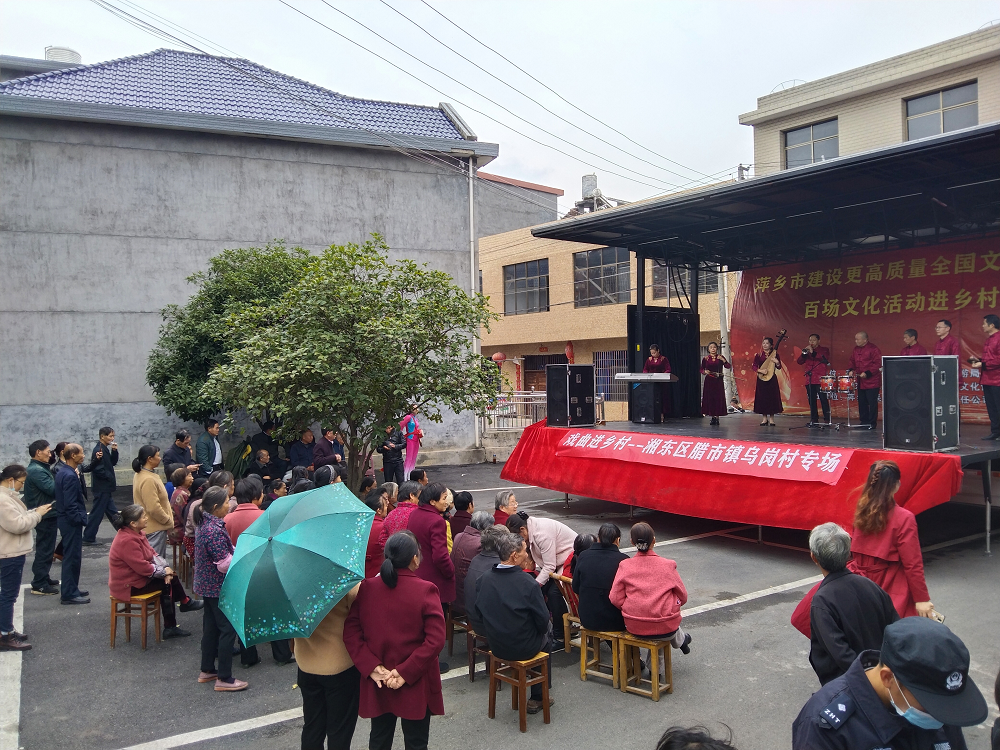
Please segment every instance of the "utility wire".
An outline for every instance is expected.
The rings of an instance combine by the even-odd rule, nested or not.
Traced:
[[[688,176],[666,168],[624,149],[553,111],[539,101],[478,64],[434,35],[424,27],[384,0],[380,0],[381,3],[427,35],[433,40],[473,66],[508,88],[532,102],[556,118],[585,134],[635,159],[687,181],[694,182],[701,182],[705,178],[693,180]],[[704,174],[690,168],[683,167],[689,171]]]
[[[308,14],[285,0],[277,0],[282,4],[341,38],[385,62],[401,72],[445,97],[507,129],[537,144],[555,151],[588,166],[661,191],[664,185],[671,187],[681,187],[667,181],[637,172],[588,150],[570,143],[544,129],[525,120],[491,99],[466,86],[449,75],[426,63],[347,14],[331,5],[325,0],[320,0],[326,5],[413,59],[445,76],[530,125],[584,152],[595,156],[648,179],[656,180],[661,185],[654,185],[594,164],[557,147],[543,142],[445,92],[406,69]]]
[[[653,154],[666,161],[688,170],[709,177],[705,173],[686,166],[649,148],[631,138],[624,133],[609,125],[571,102],[549,86],[493,48],[481,41],[425,0],[421,0],[422,3],[464,34],[502,59],[546,89],[570,106],[589,118],[621,136],[633,144]]]

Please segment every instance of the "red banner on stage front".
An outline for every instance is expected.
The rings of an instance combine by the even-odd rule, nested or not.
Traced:
[[[743,271],[733,308],[731,338],[734,372],[743,404],[753,404],[756,380],[750,365],[765,336],[774,337],[778,329],[787,328],[790,339],[778,349],[784,366],[777,375],[784,408],[794,413],[809,413],[803,375],[796,361],[812,332],[821,335],[821,345],[830,348],[830,369],[842,373],[847,370],[857,331],[866,331],[885,357],[901,354],[904,330],[916,329],[921,345],[934,354],[936,322],[945,318],[953,323],[952,333],[960,342],[960,406],[962,422],[987,423],[988,419],[978,370],[970,369],[966,360],[972,355],[981,356],[985,335],[981,329],[983,315],[996,313],[1000,299],[1000,249],[995,238],[951,242],[918,248],[849,254],[837,259],[771,266]],[[833,393],[832,398],[836,419],[846,417],[848,395]],[[856,404],[851,404],[852,417],[858,419]]]
[[[626,432],[571,429],[556,449],[556,457],[602,458],[683,469],[783,480],[821,482],[832,485],[838,482],[853,453],[851,449],[827,449],[801,445],[693,439],[679,436]]]

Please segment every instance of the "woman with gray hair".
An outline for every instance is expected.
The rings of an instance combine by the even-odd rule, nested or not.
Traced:
[[[494,519],[496,524],[501,525],[505,525],[508,518],[517,511],[518,506],[513,490],[502,490],[496,493]]]
[[[484,635],[483,624],[476,619],[475,612],[476,588],[478,580],[487,572],[500,562],[497,544],[500,538],[508,534],[506,527],[499,525],[492,525],[487,527],[480,532],[480,540],[481,544],[479,553],[471,560],[463,581],[463,601],[468,619],[470,625],[477,634]]]
[[[455,569],[456,597],[451,606],[455,614],[465,615],[465,580],[472,560],[479,554],[481,546],[481,532],[493,526],[493,516],[486,511],[475,511],[472,515],[469,526],[454,538],[451,556]]]
[[[815,527],[809,535],[810,556],[824,576],[812,600],[810,612],[811,645],[809,660],[822,685],[844,674],[862,651],[881,648],[884,628],[899,618],[888,594],[870,580],[849,571],[847,565],[851,555],[851,536],[837,524],[831,522]]]

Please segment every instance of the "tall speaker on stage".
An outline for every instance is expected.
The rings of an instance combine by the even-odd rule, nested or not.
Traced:
[[[889,449],[932,452],[957,449],[959,440],[959,369],[958,356],[896,356],[883,358],[883,412],[884,448]]]
[[[547,365],[546,377],[547,426],[595,426],[595,378],[594,365],[565,365]]]

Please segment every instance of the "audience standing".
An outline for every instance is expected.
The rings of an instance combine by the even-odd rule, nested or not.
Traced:
[[[161,460],[159,448],[154,445],[145,445],[140,448],[137,458],[132,461],[132,468],[136,475],[133,481],[133,502],[145,510],[149,518],[146,534],[147,541],[158,556],[165,557],[168,533],[174,529],[173,513],[166,489],[156,470]]]
[[[219,597],[224,578],[231,562],[234,549],[223,520],[229,511],[228,493],[221,487],[211,487],[206,490],[199,506],[192,510],[195,526],[194,591],[204,599],[203,634],[201,648],[201,671],[198,678],[199,683],[215,682],[214,690],[221,692],[239,691],[247,688],[248,683],[232,676],[233,649],[236,639],[236,632],[225,614],[219,607]]]
[[[453,502],[455,511],[449,520],[449,525],[453,539],[466,530],[471,523],[472,515],[475,511],[472,493],[464,491],[453,494]]]
[[[573,591],[578,594],[580,623],[585,629],[614,632],[625,631],[625,625],[620,608],[614,605],[609,598],[620,564],[629,557],[619,550],[621,531],[615,524],[605,523],[599,529],[598,542],[581,554],[578,560],[572,580]]]
[[[314,468],[315,437],[311,429],[305,428],[300,433],[300,439],[292,443],[288,447],[288,454],[290,463],[293,468],[298,467],[304,467],[308,472],[312,472]]]
[[[316,442],[313,457],[313,465],[317,469],[324,466],[339,464],[344,460],[344,452],[343,447],[337,439],[337,433],[335,429],[331,427],[324,427],[322,430],[322,437]]]
[[[399,486],[398,505],[388,513],[384,521],[382,530],[380,534],[380,545],[384,548],[389,537],[395,533],[407,529],[410,514],[416,509],[422,489],[421,485],[414,481],[408,481]]]
[[[444,715],[440,675],[433,667],[445,643],[445,622],[437,589],[433,584],[419,578],[415,572],[420,564],[420,546],[412,532],[402,531],[391,536],[385,546],[385,559],[379,576],[362,581],[344,628],[344,642],[362,678],[359,714],[372,720],[369,747],[373,750],[388,750],[392,747],[397,718],[402,719],[402,730],[407,750],[425,750],[428,746],[431,715]],[[394,627],[385,627],[390,617]]]
[[[117,486],[115,471],[119,458],[119,454],[114,431],[111,427],[102,427],[99,431],[99,439],[92,452],[91,460],[92,474],[93,503],[83,535],[83,544],[91,546],[99,544],[95,538],[105,514],[117,531],[121,521],[119,513],[113,499],[113,494]]]
[[[856,509],[852,539],[853,560],[849,566],[851,570],[875,582],[889,594],[901,618],[916,615],[929,618],[934,610],[925,581],[922,557],[914,514],[895,503],[894,497],[900,486],[900,469],[893,461],[878,461],[873,463]]]
[[[87,521],[84,487],[78,468],[84,461],[84,453],[81,445],[69,443],[64,447],[62,455],[63,463],[55,477],[55,503],[58,521],[58,527],[62,540],[63,552],[61,594],[61,603],[66,605],[79,604],[90,604],[87,593],[79,588],[82,559],[82,533]]]
[[[494,516],[496,524],[505,525],[508,518],[517,511],[517,502],[513,490],[499,490],[495,497],[495,511]]]
[[[0,651],[26,651],[32,648],[27,637],[14,629],[13,613],[15,603],[20,593],[22,574],[27,554],[32,550],[32,531],[41,521],[50,508],[48,504],[29,509],[17,494],[24,488],[28,475],[27,469],[19,464],[12,464],[0,471]]]
[[[811,645],[809,660],[822,686],[844,674],[862,651],[880,648],[885,627],[899,619],[892,601],[883,589],[873,582],[848,570],[847,564],[851,554],[851,536],[835,523],[827,523],[813,528],[809,538],[810,556],[825,577],[812,599],[810,611]]]
[[[224,462],[222,450],[218,437],[221,427],[219,421],[215,419],[210,419],[205,422],[205,431],[199,438],[196,444],[196,460],[201,468],[202,476],[209,476],[214,472],[224,470]]]
[[[386,437],[375,450],[382,455],[384,477],[386,481],[391,481],[401,484],[405,481],[404,472],[403,450],[406,444],[406,440],[401,430],[394,423],[385,427]]]
[[[183,429],[176,431],[174,443],[164,453],[162,458],[164,465],[169,466],[175,464],[181,464],[191,472],[195,474],[200,472],[201,466],[196,462],[191,449],[192,436],[188,430]]]
[[[58,534],[57,512],[54,508],[55,498],[55,481],[49,465],[52,452],[46,440],[35,440],[28,448],[30,459],[27,469],[27,476],[23,489],[23,500],[27,508],[32,509],[44,506],[49,508],[35,528],[35,551],[32,567],[31,593],[39,595],[51,595],[60,594],[59,581],[49,577]]]
[[[384,521],[387,511],[387,502],[386,493],[381,489],[373,489],[365,496],[365,504],[375,512],[370,531],[366,550],[365,567],[365,578],[370,578],[379,574],[384,557],[383,547],[379,544]]]

